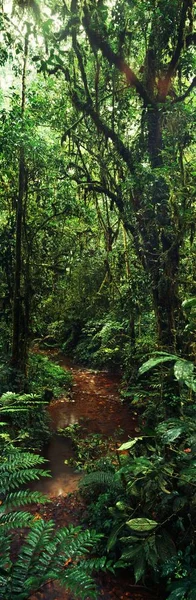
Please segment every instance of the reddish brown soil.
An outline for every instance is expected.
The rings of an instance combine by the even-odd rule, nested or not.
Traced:
[[[73,366],[58,353],[48,351],[49,357],[63,367],[68,368],[72,371],[74,382],[73,391],[70,397],[63,397],[51,403],[49,409],[54,429],[61,428],[74,423],[82,422],[87,429],[88,433],[101,433],[110,437],[119,426],[124,430],[124,438],[137,435],[138,429],[137,414],[129,411],[128,407],[121,404],[118,390],[120,381],[118,375],[105,372],[95,372]],[[84,513],[85,507],[77,491],[77,487],[79,475],[64,463],[65,458],[70,457],[72,451],[70,446],[70,442],[54,436],[49,448],[48,453],[52,475],[52,479],[36,483],[35,488],[45,492],[51,498],[51,503],[43,506],[35,506],[31,509],[35,514],[35,518],[53,519],[57,527],[66,526],[70,523],[79,524]],[[132,576],[120,572],[116,577],[109,574],[97,575],[98,596],[99,600],[163,600],[162,592],[147,589],[143,586],[135,585]],[[51,583],[44,587],[44,589],[32,596],[29,600],[74,600],[72,596],[67,591],[60,589],[58,585]]]
[[[72,373],[74,382],[71,398],[62,397],[52,402],[49,409],[53,424],[55,429],[64,427],[71,424],[80,422],[84,423],[89,433],[100,433],[111,436],[118,427],[123,429],[126,437],[129,435],[136,435],[135,428],[137,425],[137,416],[135,412],[130,413],[128,406],[121,403],[119,393],[120,378],[118,373],[110,373],[106,371],[97,372],[84,368],[72,366],[62,355],[57,354],[56,360],[60,366],[70,369]],[[53,359],[56,357],[53,353]]]

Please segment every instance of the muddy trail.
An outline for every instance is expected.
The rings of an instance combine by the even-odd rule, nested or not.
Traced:
[[[31,485],[32,489],[36,489],[48,495],[51,500],[50,504],[34,507],[35,516],[40,516],[47,520],[52,518],[58,526],[67,526],[70,522],[77,526],[85,512],[85,507],[78,491],[78,484],[81,474],[76,472],[73,467],[64,463],[73,456],[73,450],[71,440],[56,434],[57,429],[62,429],[69,425],[78,423],[85,427],[87,433],[100,433],[107,437],[119,430],[119,441],[138,434],[137,413],[131,413],[127,405],[121,403],[119,392],[120,379],[119,375],[112,374],[105,371],[99,372],[76,366],[56,351],[49,351],[47,354],[49,358],[57,363],[62,367],[71,370],[73,378],[73,386],[71,394],[52,401],[48,408],[54,433],[50,442],[44,453],[49,462],[48,467],[51,471],[51,479],[45,478]],[[155,594],[154,590],[149,590],[139,585],[135,586],[129,575],[119,573],[118,576],[102,574],[97,576],[98,598],[104,600],[161,600],[161,593]],[[35,595],[31,596],[30,600],[73,600],[73,596],[59,588],[57,584],[49,584],[41,591]],[[121,428],[125,433],[120,435]]]
[[[57,352],[51,351],[46,354],[62,367],[71,371],[73,379],[73,386],[71,394],[68,394],[52,401],[48,407],[54,434],[49,444],[44,450],[44,455],[49,461],[49,466],[52,475],[52,479],[44,478],[31,486],[46,494],[50,497],[65,496],[77,489],[78,481],[81,475],[75,472],[73,468],[64,463],[73,456],[73,450],[71,440],[60,435],[56,435],[56,431],[77,423],[82,425],[85,429],[87,435],[91,433],[100,433],[105,437],[112,436],[115,431],[118,438],[118,429],[119,431],[119,440],[126,439],[131,435],[137,435],[137,415],[135,411],[131,416],[128,406],[121,404],[118,388],[119,390],[120,380],[119,375],[112,374],[105,371],[95,371],[75,366],[67,359]],[[120,433],[120,430],[123,430],[123,437]]]

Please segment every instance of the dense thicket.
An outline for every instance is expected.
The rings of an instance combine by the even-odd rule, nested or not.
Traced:
[[[1,169],[0,210],[0,296],[1,410],[8,413],[9,434],[5,431],[1,436],[3,452],[7,443],[25,445],[24,429],[33,424],[28,449],[40,436],[40,428],[49,437],[49,425],[44,416],[43,401],[59,393],[59,386],[69,383],[69,378],[43,358],[32,356],[34,344],[61,347],[65,354],[73,354],[77,360],[98,367],[120,368],[128,385],[123,394],[141,408],[143,400],[145,409],[140,425],[141,437],[121,449],[126,456],[105,463],[107,467],[93,469],[83,486],[83,493],[95,502],[96,509],[90,506],[89,517],[108,539],[108,550],[119,567],[134,566],[136,581],[147,575],[184,579],[181,588],[175,584],[169,600],[180,597],[192,600],[195,592],[195,554],[193,532],[195,527],[194,462],[195,441],[194,374],[195,340],[195,206],[194,202],[195,156],[194,118],[195,114],[195,9],[193,0],[66,0],[62,2],[30,0],[5,1],[1,2],[1,23],[0,160]],[[37,439],[35,417],[38,405],[42,407]],[[163,554],[169,562],[165,571],[160,565]],[[18,421],[23,411],[23,426],[18,435]],[[136,384],[136,375],[139,365],[141,378]],[[154,351],[153,357],[141,367]]]
[[[194,295],[194,223],[195,217],[193,201],[194,179],[193,151],[194,135],[193,71],[194,59],[194,7],[191,1],[163,3],[152,0],[147,3],[123,2],[70,2],[41,7],[35,2],[14,3],[13,13],[5,6],[1,17],[3,30],[1,59],[5,80],[2,93],[1,164],[2,311],[4,336],[12,354],[12,366],[25,372],[29,340],[43,336],[61,334],[61,341],[68,339],[75,347],[83,329],[97,333],[109,322],[114,323],[132,350],[139,339],[144,346],[158,344],[160,348],[181,351],[185,348],[181,303],[184,297]],[[21,31],[19,24],[21,17],[23,25]]]

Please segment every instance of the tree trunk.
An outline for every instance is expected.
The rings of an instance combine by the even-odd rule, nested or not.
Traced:
[[[146,249],[146,263],[150,276],[152,288],[152,293],[157,329],[158,343],[161,348],[177,352],[179,337],[179,321],[181,320],[182,314],[178,291],[179,250],[180,244],[180,237],[179,232],[174,230],[174,226],[170,212],[169,195],[169,190],[166,182],[161,173],[162,161],[162,139],[161,118],[156,110],[150,109],[147,119],[148,131],[148,149],[152,170],[152,177],[156,179],[152,183],[152,193],[151,197],[152,211],[152,220],[150,223],[149,215],[145,215],[148,225],[148,232],[145,226],[144,244]],[[157,175],[157,168],[161,170]]]
[[[13,312],[13,326],[12,349],[12,353],[11,364],[14,370],[13,377],[15,386],[20,389],[23,387],[23,382],[26,372],[26,363],[23,350],[24,346],[23,340],[24,322],[25,317],[24,312],[21,284],[22,270],[22,253],[23,217],[23,208],[26,186],[25,152],[23,140],[21,141],[19,157],[19,172],[18,195],[16,222],[15,264],[14,283]],[[25,36],[23,65],[22,80],[21,116],[24,121],[26,88],[26,72],[28,55],[29,35],[28,30]]]

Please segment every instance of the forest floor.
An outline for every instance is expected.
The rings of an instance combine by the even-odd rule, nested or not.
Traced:
[[[116,576],[109,574],[98,574],[96,580],[98,591],[98,596],[99,600],[163,600],[163,596],[160,591],[153,589],[148,589],[141,585],[135,585],[133,580],[128,573],[120,572]],[[82,500],[78,492],[75,492],[66,496],[60,496],[51,498],[51,504],[41,505],[35,505],[32,509],[36,519],[43,518],[46,520],[52,519],[55,523],[57,527],[64,526],[68,526],[71,522],[75,525],[80,524],[84,517],[85,508],[85,504]],[[31,596],[29,600],[74,600],[72,595],[67,591],[62,589],[56,583],[52,583],[45,586],[43,590]]]
[[[107,436],[113,435],[114,430],[123,429],[125,440],[129,436],[136,436],[139,432],[137,413],[130,414],[128,407],[120,402],[118,390],[120,381],[118,375],[84,369],[71,365],[63,356],[56,352],[48,352],[49,358],[53,360],[65,368],[70,368],[73,376],[73,391],[70,399],[66,397],[55,400],[49,406],[54,432],[59,428],[63,428],[70,424],[81,422],[86,427],[87,433],[100,433]],[[52,479],[37,482],[35,487],[49,496],[51,502],[44,505],[38,505],[31,507],[36,520],[42,517],[46,520],[52,519],[57,527],[66,526],[70,524],[78,525],[84,520],[85,504],[78,491],[78,480],[81,476],[76,474],[64,462],[66,456],[70,457],[70,444],[66,445],[66,440],[59,440],[55,435],[48,450],[49,466],[52,473]],[[141,585],[135,585],[130,573],[120,572],[116,576],[109,574],[99,574],[96,578],[99,600],[163,600],[163,593],[154,588],[150,589]],[[73,595],[59,587],[56,583],[50,583],[39,592],[31,596],[30,600],[73,600]]]

